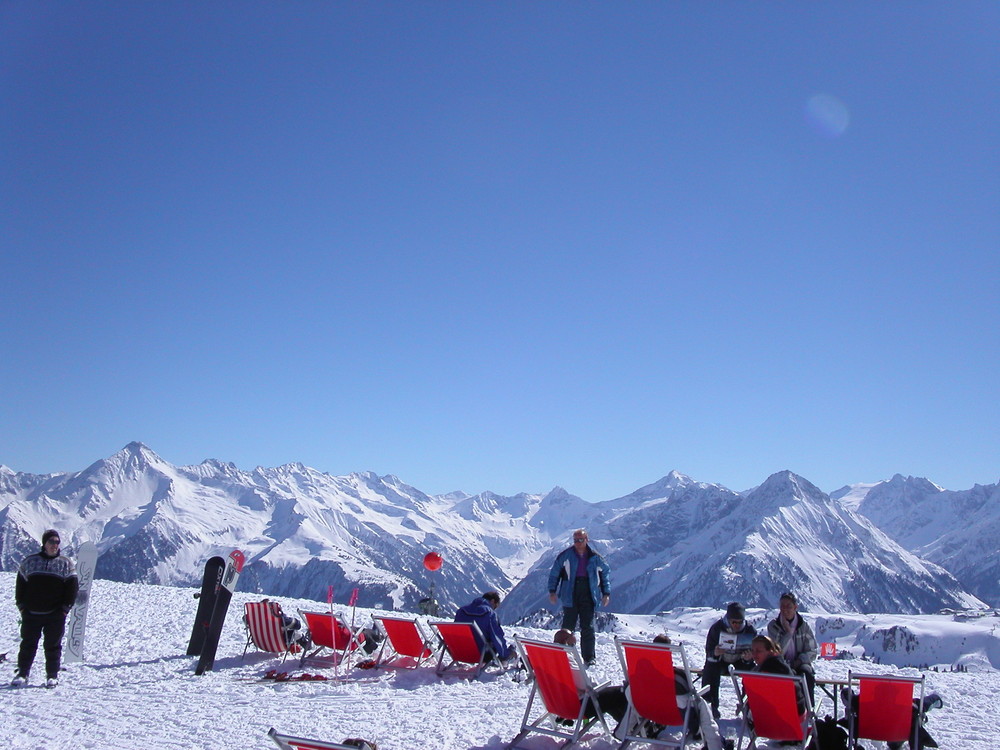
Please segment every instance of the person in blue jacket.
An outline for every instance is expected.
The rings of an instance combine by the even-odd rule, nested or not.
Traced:
[[[588,667],[596,662],[595,645],[594,616],[597,605],[607,606],[610,599],[610,568],[603,558],[590,547],[588,532],[584,529],[577,529],[573,534],[573,545],[559,554],[554,562],[549,575],[548,586],[550,601],[554,604],[560,601],[563,607],[562,628],[573,632],[579,620],[580,630],[581,655]]]
[[[514,656],[514,647],[507,644],[504,633],[495,611],[500,603],[500,595],[494,591],[489,591],[474,599],[471,603],[460,608],[455,615],[455,622],[475,623],[500,660],[504,661],[508,660]]]

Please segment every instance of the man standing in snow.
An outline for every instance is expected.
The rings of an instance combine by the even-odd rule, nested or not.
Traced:
[[[589,546],[589,537],[585,529],[577,529],[573,534],[573,545],[559,554],[552,566],[548,581],[550,601],[554,604],[561,600],[563,608],[562,628],[571,631],[575,629],[578,619],[580,626],[581,656],[589,667],[596,662],[594,616],[598,603],[606,607],[610,599],[610,568],[603,558]]]
[[[13,688],[26,684],[36,653],[39,640],[44,635],[43,643],[47,676],[46,687],[52,688],[57,685],[66,617],[75,602],[79,585],[73,562],[60,554],[60,538],[58,532],[50,529],[43,533],[41,551],[25,558],[20,565],[16,579],[15,600],[21,615],[21,642],[18,657],[17,673],[11,684]]]
[[[455,617],[455,622],[464,623],[475,623],[500,660],[505,661],[511,658],[514,654],[514,647],[507,645],[502,627],[495,612],[500,603],[500,595],[494,591],[489,591],[459,609]]]

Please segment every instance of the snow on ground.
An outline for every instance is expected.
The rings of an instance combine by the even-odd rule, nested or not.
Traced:
[[[227,620],[214,671],[199,678],[193,674],[196,658],[184,656],[195,613],[194,589],[98,581],[94,583],[89,619],[86,663],[67,666],[56,690],[39,688],[45,672],[40,651],[27,689],[0,689],[0,747],[20,749],[151,748],[275,748],[265,734],[271,725],[283,732],[333,741],[356,736],[376,741],[382,750],[434,747],[446,750],[499,750],[517,733],[530,688],[506,675],[490,675],[474,681],[458,678],[437,679],[431,667],[410,671],[354,670],[349,681],[278,683],[257,681],[266,670],[279,667],[279,660],[252,651],[241,661],[245,635],[241,624],[242,604],[261,597],[237,593]],[[957,750],[993,750],[1000,738],[1000,674],[980,658],[973,672],[927,672],[928,689],[940,692],[946,707],[930,712],[928,729],[942,747]],[[666,629],[687,643],[693,666],[701,666],[705,624],[721,613],[707,610],[690,610],[661,617],[621,616],[620,635],[645,638]],[[0,676],[12,676],[18,641],[16,610],[13,605],[14,574],[1,573],[0,582],[0,653],[7,651],[10,669]],[[598,664],[592,672],[597,681],[622,681],[610,633],[598,635]],[[856,659],[821,663],[819,677],[844,677],[850,667],[864,671],[917,673],[915,669],[878,665]],[[732,689],[723,683],[723,731],[732,737],[737,733]],[[848,646],[851,623],[870,628],[879,615],[847,617],[837,643]],[[982,619],[976,636],[995,650],[997,618]],[[280,599],[286,611],[326,608],[315,601]],[[555,740],[535,735],[522,744],[532,750],[552,750]],[[970,638],[967,632],[950,632],[951,618],[941,616],[938,637]],[[507,628],[528,636],[551,639],[552,630]],[[609,750],[616,745],[595,737],[584,743],[595,750]],[[933,629],[934,618],[920,618],[922,633]],[[357,610],[358,622],[369,620],[370,610]],[[821,714],[832,710],[828,699],[818,707]],[[295,671],[298,663],[286,661],[282,668]],[[913,618],[893,617],[900,623]]]

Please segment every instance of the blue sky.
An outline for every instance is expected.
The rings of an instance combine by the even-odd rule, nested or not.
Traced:
[[[0,284],[0,464],[35,473],[78,470],[138,439],[177,465],[217,458],[247,469],[298,461],[335,475],[366,470],[393,474],[427,492],[542,492],[557,485],[594,502],[620,496],[673,470],[742,490],[788,468],[825,489],[912,473],[957,490],[1000,479],[1000,335],[1000,3],[915,3],[116,2],[0,4]]]

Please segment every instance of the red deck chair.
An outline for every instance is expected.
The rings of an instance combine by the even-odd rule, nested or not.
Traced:
[[[273,727],[268,730],[268,735],[277,745],[282,750],[358,750],[355,747],[338,743],[333,743],[287,735],[278,733]]]
[[[499,663],[495,650],[485,639],[477,624],[473,623],[443,622],[431,622],[431,626],[441,639],[442,645],[436,669],[437,676],[442,676],[451,670],[459,670],[461,664],[472,665],[472,669],[463,670],[460,674],[476,678],[494,658]],[[460,672],[454,671],[453,675]]]
[[[591,682],[576,647],[515,637],[515,642],[528,671],[532,687],[518,735],[506,746],[507,750],[516,747],[529,733],[539,733],[566,740],[559,747],[578,742],[588,729],[598,722],[605,737],[610,741],[614,741],[598,702],[597,687]],[[543,712],[535,720],[530,719],[535,698],[541,696]],[[596,716],[592,718],[585,717],[588,702],[592,703]],[[558,719],[569,724],[560,724]]]
[[[731,668],[730,672],[739,701],[739,710],[743,717],[737,748],[741,750],[745,736],[749,736],[749,748],[757,748],[757,738],[779,741],[799,750],[805,750],[817,733],[815,719],[804,677],[797,675],[784,675],[750,672],[737,672]],[[798,714],[797,697],[797,685],[804,697],[806,708],[803,714]]]
[[[919,729],[922,724],[923,698],[925,678],[890,675],[877,675],[855,674],[848,671],[848,688],[853,692],[857,686],[857,711],[845,706],[848,713],[849,735],[852,740],[867,739],[894,742],[908,741],[911,750],[917,750],[919,743]],[[921,686],[919,696],[914,696],[915,685]]]
[[[243,659],[251,643],[260,651],[282,655],[282,661],[290,653],[298,653],[301,647],[297,644],[286,644],[280,606],[277,602],[265,600],[260,602],[249,602],[245,604],[245,622],[247,630],[247,640],[243,654]]]
[[[317,658],[319,654],[325,650],[333,651],[335,669],[348,661],[351,656],[356,653],[365,641],[365,637],[360,626],[352,629],[340,614],[329,612],[309,612],[300,610],[300,614],[309,631],[315,650],[310,653],[304,652],[300,663],[301,667],[307,659]]]
[[[376,667],[415,668],[436,654],[436,648],[430,637],[426,635],[418,620],[414,618],[402,618],[386,616],[373,616],[374,620],[383,632],[385,636],[376,661]]]
[[[626,691],[629,709],[622,723],[625,729],[620,750],[634,742],[643,742],[668,747],[683,748],[690,739],[689,729],[695,703],[693,695],[683,696],[681,701],[685,708],[679,708],[675,669],[680,669],[690,690],[694,683],[684,650],[682,645],[620,640],[616,637],[615,641],[623,671],[628,685]],[[646,720],[677,730],[674,737],[650,738],[640,733]]]

